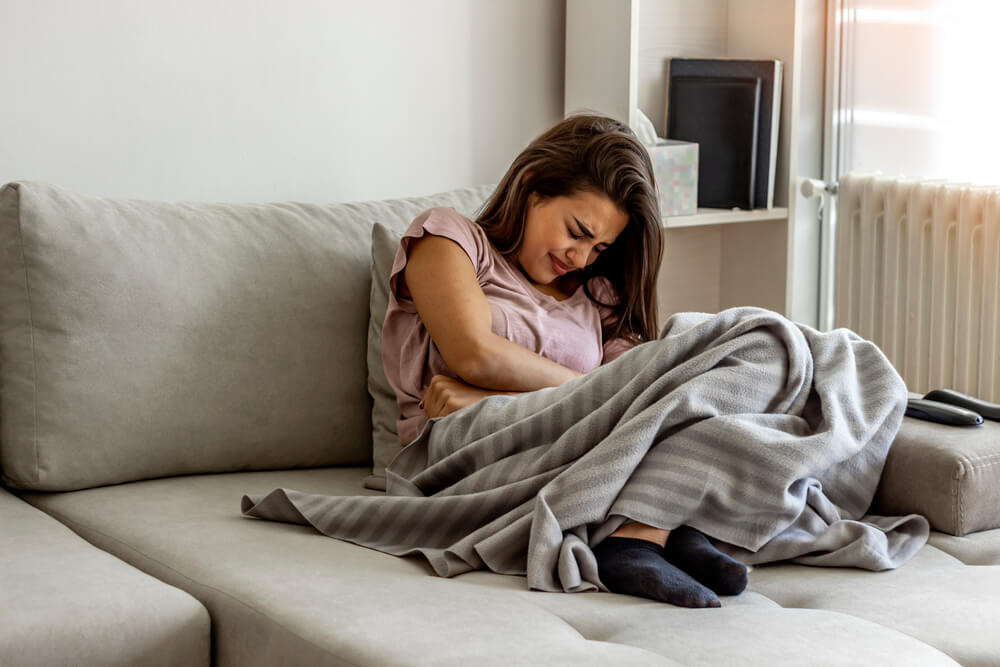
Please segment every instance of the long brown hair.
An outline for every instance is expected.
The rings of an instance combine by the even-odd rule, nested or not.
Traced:
[[[513,162],[492,195],[485,203],[476,220],[498,251],[507,259],[516,255],[522,245],[530,195],[535,194],[539,201],[589,192],[605,196],[628,216],[628,223],[614,243],[600,254],[594,263],[584,269],[584,287],[588,298],[599,303],[588,287],[589,279],[602,275],[610,281],[619,298],[617,304],[600,304],[610,308],[612,315],[602,322],[604,341],[624,337],[637,342],[657,336],[656,283],[662,255],[661,220],[652,166],[648,153],[626,124],[598,115],[581,114],[568,117],[531,142]]]

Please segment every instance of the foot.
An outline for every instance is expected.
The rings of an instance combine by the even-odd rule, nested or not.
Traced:
[[[665,559],[719,595],[738,595],[746,589],[748,582],[748,567],[717,550],[708,538],[696,529],[686,526],[682,526],[670,532],[664,551]]]
[[[719,599],[713,592],[667,561],[662,546],[646,540],[622,537],[608,537],[594,549],[601,581],[612,592],[644,597],[680,606],[697,608],[722,606]]]

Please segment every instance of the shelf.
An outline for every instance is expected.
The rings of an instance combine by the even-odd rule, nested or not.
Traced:
[[[744,210],[734,210],[699,208],[696,214],[680,216],[666,216],[662,218],[663,226],[667,228],[732,224],[784,219],[788,218],[788,209],[784,207],[776,207],[768,209]]]

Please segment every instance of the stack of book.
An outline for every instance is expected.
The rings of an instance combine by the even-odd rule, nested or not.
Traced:
[[[773,201],[780,107],[782,63],[777,60],[700,59],[674,58],[670,60],[667,93],[667,138],[699,143],[698,206],[704,208],[741,209],[772,208]]]

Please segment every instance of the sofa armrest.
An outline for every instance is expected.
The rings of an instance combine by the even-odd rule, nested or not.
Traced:
[[[904,417],[902,426],[889,452],[871,512],[880,515],[923,514],[933,529],[958,536],[974,532],[1000,527],[1000,423],[988,421],[981,426],[959,427],[945,425]]]

